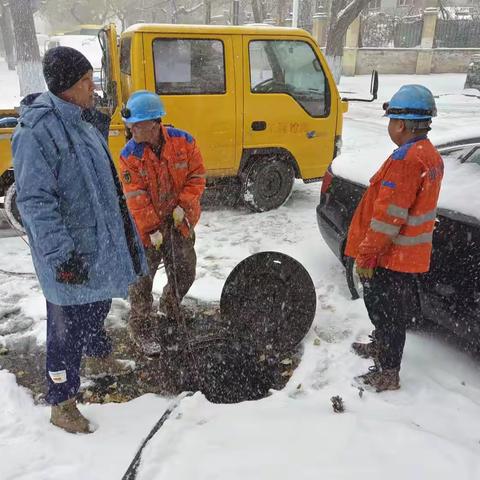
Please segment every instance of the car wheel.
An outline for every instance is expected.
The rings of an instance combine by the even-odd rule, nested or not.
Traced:
[[[255,160],[247,171],[242,186],[242,195],[244,203],[253,211],[260,212],[276,209],[285,203],[288,199],[292,191],[295,176],[293,167],[290,163],[274,158]]]
[[[363,296],[363,286],[356,272],[355,267],[355,260],[351,257],[346,257],[345,264],[345,272],[347,284],[349,291],[350,291],[352,300],[355,300]]]
[[[9,222],[10,222],[13,228],[22,233],[25,233],[22,220],[16,203],[16,186],[14,182],[6,191],[4,202],[5,213]]]

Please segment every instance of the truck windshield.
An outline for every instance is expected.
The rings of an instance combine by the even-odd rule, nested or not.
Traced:
[[[320,63],[314,51],[307,42],[293,40],[259,40],[250,42],[249,47],[251,92],[265,94],[286,94],[292,96],[305,110],[308,114],[314,117],[321,117],[328,116],[330,105],[330,99],[328,83]]]

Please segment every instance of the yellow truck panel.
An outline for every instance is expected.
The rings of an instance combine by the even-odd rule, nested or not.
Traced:
[[[104,52],[102,95],[99,108],[111,115],[109,145],[116,163],[128,133],[121,119],[121,107],[135,90],[147,89],[160,95],[165,104],[167,114],[163,121],[190,132],[196,139],[203,154],[210,183],[219,177],[235,177],[245,202],[255,211],[279,207],[288,197],[295,177],[308,181],[319,179],[335,155],[337,142],[343,125],[342,116],[348,106],[340,98],[329,68],[317,44],[308,32],[300,29],[263,26],[221,26],[140,24],[128,28],[118,41],[114,25],[104,28],[98,36]],[[13,129],[0,129],[0,175],[12,166],[9,139]]]

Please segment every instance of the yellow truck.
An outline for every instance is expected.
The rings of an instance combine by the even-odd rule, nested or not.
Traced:
[[[306,30],[265,26],[229,26],[138,24],[124,31],[118,40],[114,25],[110,25],[100,30],[99,37],[103,52],[101,98],[99,108],[110,115],[109,145],[115,162],[126,141],[127,132],[121,118],[121,108],[132,92],[143,88],[156,92],[164,101],[167,113],[164,122],[189,131],[197,140],[206,164],[209,185],[230,181],[232,188],[237,188],[239,197],[254,211],[263,211],[279,207],[287,200],[296,177],[308,182],[320,179],[340,148],[343,116],[349,104],[341,99],[326,61],[313,37]],[[6,201],[7,211],[16,215],[11,159],[10,140],[13,128],[0,128],[0,196],[10,188]],[[15,111],[2,111],[0,117],[18,116]],[[3,118],[7,125],[15,120]]]

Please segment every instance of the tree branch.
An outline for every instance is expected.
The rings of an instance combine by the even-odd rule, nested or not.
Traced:
[[[344,0],[334,0],[331,9],[331,18],[335,20],[331,23],[328,31],[326,51],[327,56],[332,56],[334,57],[343,55],[343,40],[349,26],[358,16],[363,9],[368,4],[370,0],[351,0],[347,2]]]
[[[337,19],[334,26],[334,29],[342,30],[346,32],[351,23],[356,19],[361,12],[368,4],[372,0],[353,0],[337,13]]]

